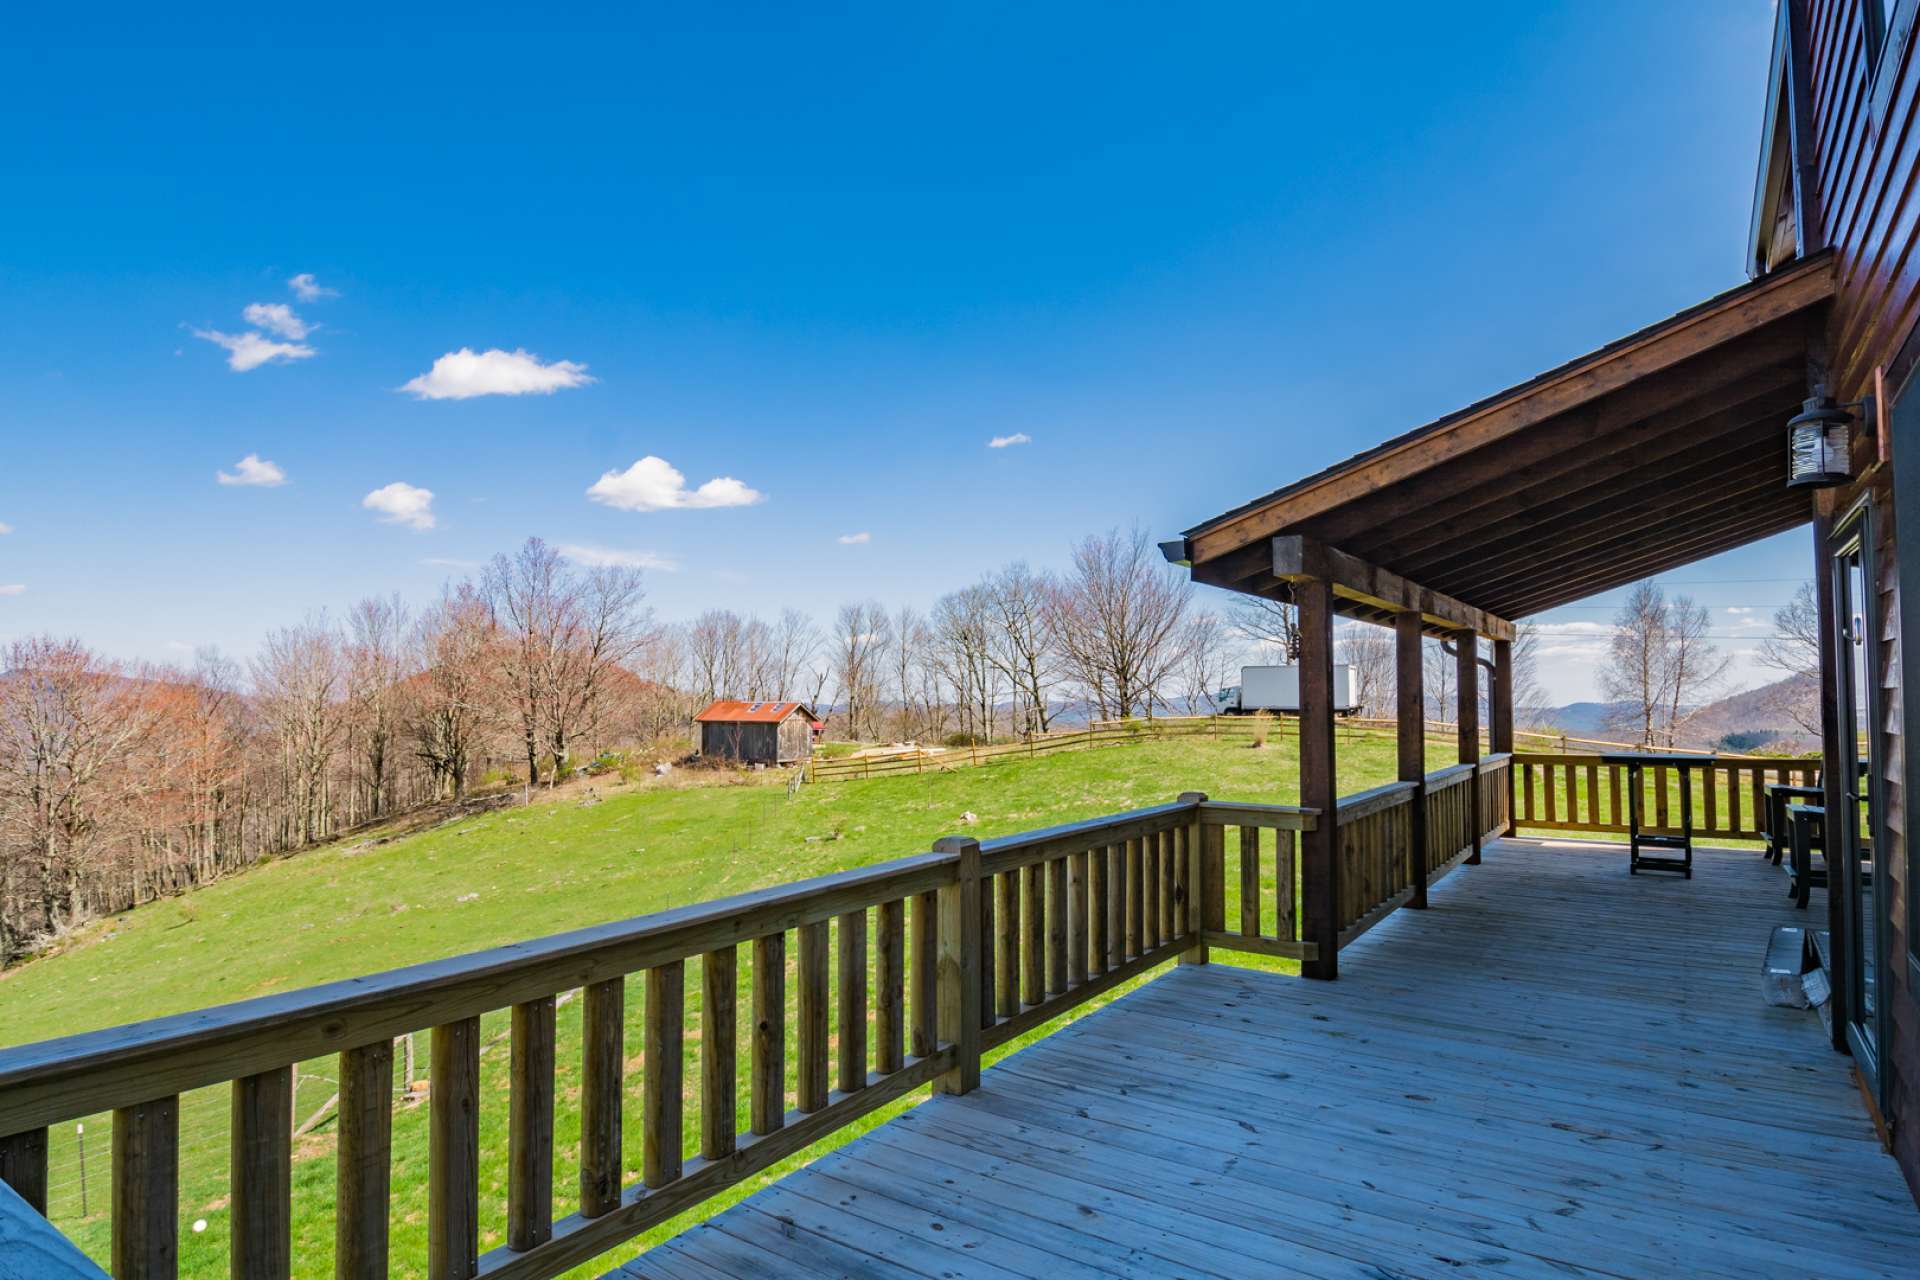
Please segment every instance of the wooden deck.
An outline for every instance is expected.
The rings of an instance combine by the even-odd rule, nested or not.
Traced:
[[[1436,886],[1429,912],[1399,911],[1342,953],[1340,981],[1328,985],[1215,964],[1177,969],[991,1068],[975,1094],[933,1099],[632,1262],[614,1275],[652,1280],[759,1276],[1222,1277],[1298,1275],[1341,1280],[1450,1276],[1912,1277],[1920,1265],[1920,1217],[1893,1161],[1881,1152],[1843,1058],[1828,1050],[1813,1014],[1764,1007],[1758,977],[1770,925],[1815,915],[1790,910],[1781,873],[1751,853],[1701,853],[1693,880],[1627,874],[1625,849],[1504,840]]]

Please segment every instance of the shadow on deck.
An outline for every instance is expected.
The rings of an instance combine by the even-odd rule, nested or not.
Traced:
[[[701,1276],[1305,1276],[1339,1278],[1462,1275],[1821,1277],[1913,1275],[1920,1219],[1894,1162],[1883,1154],[1843,1059],[1828,1049],[1814,1015],[1763,1005],[1758,973],[1770,925],[1794,919],[1779,872],[1751,853],[1700,853],[1694,880],[1626,875],[1623,847],[1502,840],[1436,887],[1430,912],[1400,912],[1348,949],[1338,983],[1322,984],[1217,964],[1177,969],[992,1067],[973,1095],[935,1098],[630,1263],[617,1276],[663,1280]]]

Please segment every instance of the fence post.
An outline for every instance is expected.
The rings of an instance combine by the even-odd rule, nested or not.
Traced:
[[[981,1042],[980,940],[981,926],[981,870],[979,841],[967,837],[951,836],[935,841],[934,852],[957,854],[956,881],[938,890],[939,904],[937,937],[938,1039],[951,1045],[955,1056],[954,1067],[934,1080],[936,1092],[963,1095],[978,1087],[980,1076]]]

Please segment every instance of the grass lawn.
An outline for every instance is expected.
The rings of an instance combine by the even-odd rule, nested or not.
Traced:
[[[1223,799],[1280,802],[1296,799],[1297,758],[1293,736],[1277,731],[1268,747],[1253,751],[1244,738],[1156,740],[973,769],[810,786],[790,798],[775,779],[750,784],[617,789],[591,806],[572,798],[476,817],[379,846],[363,842],[323,847],[92,926],[63,951],[0,976],[0,1043],[15,1044],[309,985],[726,895],[925,850],[937,836],[959,832],[985,838],[1155,803],[1194,788]],[[201,1090],[182,1098],[182,1274],[207,1277],[226,1273],[227,1089]],[[72,1124],[53,1129],[52,1219],[98,1259],[108,1250],[110,1120],[87,1118],[84,1153]],[[483,1249],[504,1238],[508,1019],[504,1010],[483,1020],[482,1197]],[[294,1181],[296,1275],[332,1274],[333,1131],[325,1121],[297,1142]],[[392,1223],[396,1274],[418,1274],[425,1254],[426,1108],[402,1101],[394,1120]],[[555,1171],[556,1217],[575,1206],[581,1007],[573,1000],[559,1014]],[[1351,793],[1393,777],[1394,741],[1383,731],[1341,732],[1340,792]],[[629,1169],[639,1169],[640,997],[636,983],[627,1012]],[[297,1114],[317,1112],[334,1092],[334,1059],[301,1063]],[[696,1210],[703,1217],[850,1135],[846,1132]],[[580,1270],[591,1276],[687,1224],[683,1218]],[[698,1052],[699,966],[688,965],[688,1053]],[[698,1066],[689,1062],[687,1137],[697,1144]],[[425,1077],[426,1035],[418,1036],[416,1077]],[[893,1112],[885,1108],[858,1128],[872,1127]],[[1232,962],[1288,967],[1242,955]],[[751,1002],[741,999],[742,1043]]]

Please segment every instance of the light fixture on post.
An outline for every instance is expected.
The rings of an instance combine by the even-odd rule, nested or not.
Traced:
[[[1865,404],[1839,405],[1827,395],[1818,395],[1804,401],[1802,411],[1789,421],[1789,487],[1826,487],[1843,484],[1852,478],[1851,444],[1853,423],[1859,419],[1853,410]]]

